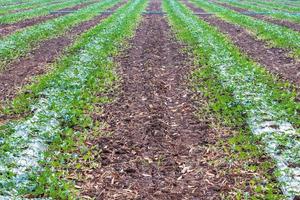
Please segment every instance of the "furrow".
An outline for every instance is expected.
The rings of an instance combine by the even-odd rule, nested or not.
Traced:
[[[68,13],[64,12],[66,13],[55,14],[51,14],[43,16],[33,17],[35,18],[26,19],[22,21],[10,24],[2,24],[0,30],[0,38],[13,33],[14,32],[26,27],[32,26],[36,24],[42,23],[48,20],[52,19],[68,14]],[[93,3],[96,3],[96,1],[90,1],[92,2],[83,3],[79,3],[81,4],[77,5],[63,9],[57,11],[75,11],[88,6],[89,5]]]
[[[51,64],[55,62],[55,61],[64,51],[69,46],[73,43],[77,36],[83,33],[87,30],[95,26],[100,22],[107,17],[111,15],[111,13],[107,14],[101,14],[72,28],[63,35],[56,38],[50,39],[42,42],[39,47],[35,49],[26,56],[19,59],[11,63],[7,66],[5,70],[0,73],[0,101],[4,101],[11,100],[16,94],[23,85],[30,83],[33,77],[39,75],[46,73]],[[108,9],[113,12],[120,7],[126,2],[124,1]]]
[[[3,25],[7,24],[11,24],[35,17],[41,16],[49,14],[49,11],[53,11],[58,10],[69,7],[78,5],[79,4],[83,2],[80,0],[65,0],[67,1],[63,1],[56,4],[50,5],[46,5],[30,10],[23,12],[15,13],[7,15],[1,16],[0,17],[0,24]]]
[[[92,94],[98,90],[107,90],[108,85],[107,81],[114,79],[112,70],[113,64],[110,56],[114,54],[122,41],[129,36],[134,27],[137,19],[145,5],[146,1],[142,0],[138,0],[127,4],[97,26],[85,33],[73,47],[72,54],[65,57],[57,63],[58,68],[38,83],[40,91],[36,91],[37,99],[31,105],[32,115],[23,120],[17,122],[7,123],[10,133],[5,130],[1,129],[1,144],[0,148],[1,154],[0,159],[1,183],[0,194],[2,194],[1,198],[15,198],[25,194],[39,194],[40,190],[34,190],[43,183],[38,181],[39,178],[47,175],[47,171],[43,171],[44,167],[49,161],[44,153],[52,142],[57,142],[61,136],[62,132],[72,128],[75,119],[80,118],[83,111],[92,100]],[[55,199],[65,199],[70,198],[69,190],[62,192],[53,192],[50,190],[48,194]],[[54,186],[64,189],[62,185],[57,184],[56,179],[52,182],[51,181],[56,170],[52,168],[51,177],[46,178],[48,182],[41,186],[42,188]],[[40,195],[45,196],[46,189]]]
[[[243,14],[247,15],[256,19],[262,20],[268,22],[278,25],[286,27],[296,31],[300,32],[300,24],[298,24],[295,22],[288,21],[284,19],[281,19],[281,20],[270,17],[263,15],[255,14],[251,14],[251,11],[247,9],[245,9],[238,7],[230,5],[227,3],[217,3],[225,7],[240,13]],[[298,18],[298,19],[300,23],[300,18]],[[252,12],[255,13],[255,11]],[[214,2],[215,4],[215,1]]]
[[[46,0],[42,1],[31,1],[30,3],[24,4],[15,5],[11,6],[7,6],[4,8],[0,7],[0,14],[6,14],[15,13],[27,10],[33,9],[40,6],[45,5],[49,5],[57,3],[61,2],[60,1]]]
[[[227,35],[231,40],[241,51],[246,53],[252,59],[261,64],[268,70],[275,75],[279,76],[282,80],[286,80],[296,85],[298,89],[300,86],[300,61],[290,56],[289,50],[281,48],[269,47],[268,43],[262,40],[258,39],[242,27],[227,22],[215,16],[208,13],[202,9],[187,1],[183,2],[195,13],[207,13],[207,15],[198,15],[201,19],[218,28],[218,30]]]
[[[212,96],[214,101],[219,102],[225,109],[217,109],[222,113],[226,113],[226,109],[237,109],[235,112],[243,113],[244,122],[250,129],[252,133],[262,141],[265,146],[265,152],[275,160],[278,172],[277,179],[281,185],[282,193],[289,199],[298,199],[300,196],[300,174],[299,155],[300,149],[299,130],[295,128],[299,125],[297,111],[299,104],[294,101],[295,96],[289,91],[283,90],[282,85],[274,80],[259,66],[252,62],[240,53],[235,47],[223,34],[219,33],[216,29],[197,17],[186,7],[174,0],[166,0],[165,6],[173,26],[177,28],[178,35],[182,40],[190,45],[193,51],[199,59],[198,62],[206,66],[207,70],[199,73],[198,77],[211,84],[201,88],[208,96]],[[219,97],[228,92],[228,103],[223,103],[224,99]],[[217,94],[211,94],[211,89]],[[214,79],[209,81],[210,77]],[[239,105],[239,109],[235,108]]]
[[[73,27],[85,21],[87,21],[98,15],[102,12],[107,8],[115,4],[120,0],[105,0],[88,6],[78,11],[68,15],[49,20],[43,23],[28,27],[16,32],[1,39],[0,40],[0,68],[6,68],[7,64],[18,58],[25,55],[38,45],[41,42],[45,40],[57,37],[63,34],[68,30]]]
[[[270,23],[268,23],[262,20],[258,20],[253,18],[246,15],[241,14],[237,12],[224,7],[220,5],[202,0],[190,0],[198,7],[200,7],[207,12],[214,13],[218,17],[230,23],[238,25],[244,28],[249,32],[255,36],[266,41],[274,47],[283,48],[289,49],[294,56],[299,57],[300,55],[300,33],[285,27]]]
[[[96,161],[100,167],[90,171],[83,172],[82,176],[89,177],[80,183],[82,195],[92,198],[109,199],[220,199],[220,193],[226,187],[224,183],[233,182],[229,176],[215,176],[215,168],[204,161],[206,156],[205,145],[209,142],[217,142],[210,138],[214,133],[206,122],[198,120],[194,114],[196,106],[192,99],[193,94],[188,88],[187,78],[192,67],[192,63],[187,54],[179,51],[185,47],[178,43],[172,35],[170,27],[164,17],[158,14],[144,15],[134,37],[129,42],[129,48],[114,60],[119,63],[118,73],[122,80],[120,84],[120,93],[116,95],[116,100],[100,108],[105,112],[101,115],[95,114],[94,118],[101,123],[105,121],[109,126],[103,131],[110,132],[112,136],[100,137],[91,141],[101,153]],[[149,5],[147,10],[153,13],[162,12],[161,1],[152,0]],[[209,178],[204,174],[212,174]]]
[[[260,1],[256,0],[254,1],[257,5],[261,6],[266,7],[270,9],[274,9],[290,12],[300,12],[300,5],[295,5],[291,4],[288,2],[274,1],[276,2],[272,1]]]

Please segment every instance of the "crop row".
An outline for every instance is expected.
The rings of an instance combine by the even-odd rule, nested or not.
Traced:
[[[261,7],[268,8],[270,10],[275,10],[273,9],[280,10],[290,12],[300,12],[300,7],[298,6],[293,6],[284,4],[284,2],[280,1],[281,2],[267,1],[251,0],[250,2],[248,1],[243,1],[245,0],[239,2],[244,3],[250,3],[251,1],[252,5],[256,5]]]
[[[55,173],[52,167],[49,168],[51,172],[41,167],[38,163],[43,162],[45,167],[51,160],[46,155],[50,155],[57,158],[57,152],[52,152],[45,154],[49,145],[61,145],[61,149],[67,148],[67,142],[71,138],[65,138],[64,132],[70,132],[71,128],[76,125],[80,126],[87,120],[83,113],[92,103],[96,99],[95,92],[103,92],[110,89],[111,84],[116,78],[114,71],[114,64],[111,56],[115,55],[123,40],[132,35],[139,19],[140,15],[146,4],[146,0],[138,0],[128,3],[111,16],[95,27],[84,34],[69,50],[69,54],[61,59],[56,65],[55,71],[45,76],[37,83],[30,87],[32,92],[30,108],[33,114],[22,121],[12,122],[2,127],[0,134],[0,162],[0,181],[2,197],[32,193],[35,195],[39,195],[47,193],[50,197],[57,198],[70,198],[69,190],[57,193],[59,187],[66,186],[61,182],[51,182]],[[79,134],[74,132],[74,135]]]
[[[295,102],[295,95],[287,90],[282,90],[283,86],[280,82],[275,82],[273,77],[265,71],[262,67],[251,61],[246,57],[223,35],[214,27],[212,27],[192,14],[191,11],[177,1],[173,0],[166,0],[164,4],[164,8],[168,14],[169,20],[176,32],[179,38],[190,45],[197,58],[200,65],[205,66],[206,70],[201,69],[197,75],[198,79],[202,79],[204,86],[200,88],[209,98],[214,99],[213,109],[217,112],[227,114],[238,115],[242,113],[242,119],[238,119],[247,124],[253,134],[261,139],[265,146],[265,151],[276,161],[278,169],[278,179],[281,184],[284,194],[289,197],[293,197],[300,194],[300,181],[296,178],[300,176],[299,159],[300,143],[297,130],[292,125],[299,126],[299,121],[297,118],[297,109],[299,109],[299,104]],[[225,14],[223,10],[214,5],[210,6],[205,2],[198,3],[205,8],[213,8]]]
[[[299,1],[289,0],[283,0],[285,1],[278,0],[274,0],[271,2],[269,3],[272,4],[274,6],[278,5],[279,6],[295,7],[299,7],[300,6],[300,2]],[[263,1],[263,3],[268,2],[270,1]]]
[[[45,0],[41,1],[33,1],[26,4],[15,4],[3,7],[0,7],[0,15],[2,15],[7,14],[11,12],[20,10],[25,9],[31,9],[36,7],[40,5],[46,4],[51,2],[54,0]]]
[[[213,12],[217,16],[231,23],[237,24],[240,26],[245,28],[251,32],[255,34],[260,38],[265,40],[269,42],[276,47],[289,48],[296,56],[300,56],[300,33],[292,30],[288,28],[258,20],[248,16],[239,13],[218,5],[202,0],[191,0],[194,4],[202,8],[208,12]]]
[[[300,21],[300,15],[286,12],[282,11],[274,10],[270,10],[270,8],[266,8],[258,5],[254,5],[253,3],[247,2],[238,2],[234,1],[222,0],[222,2],[228,3],[234,6],[256,12],[261,13],[267,14],[267,16],[270,16],[277,19],[284,20],[290,20],[288,21],[299,23]]]
[[[47,39],[63,34],[66,30],[79,24],[84,21],[87,21],[100,14],[100,12],[116,4],[120,0],[106,0],[91,5],[77,12],[64,16],[49,20],[44,23],[35,25],[35,26],[28,27],[8,36],[1,39],[0,42],[0,68],[4,67],[6,62],[25,54],[36,44],[41,41]]]
[[[69,1],[64,1],[56,4],[50,5],[44,5],[40,7],[30,10],[22,12],[13,13],[6,15],[0,16],[0,24],[9,24],[14,23],[27,19],[35,17],[49,14],[49,11],[53,11],[58,10],[69,7],[74,6],[80,3],[82,3],[82,0],[67,0]]]
[[[31,9],[35,8],[39,6],[43,6],[45,4],[49,4],[56,1],[52,0],[34,0],[36,1],[31,1],[27,3],[21,4],[16,4],[8,6],[2,7],[0,7],[0,14],[7,14],[13,11],[16,11],[26,9]]]
[[[19,4],[25,3],[28,1],[26,0],[0,0],[0,6],[5,6]]]

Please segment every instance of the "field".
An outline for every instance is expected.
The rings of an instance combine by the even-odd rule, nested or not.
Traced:
[[[0,0],[0,200],[47,199],[86,199],[121,200],[125,199],[190,200],[231,199],[300,200],[300,1],[296,0],[78,0]]]

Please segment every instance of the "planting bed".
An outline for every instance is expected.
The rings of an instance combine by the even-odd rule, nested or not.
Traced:
[[[233,41],[236,46],[238,47],[250,57],[254,60],[260,63],[266,67],[272,73],[277,75],[284,80],[292,81],[299,89],[300,79],[300,64],[299,60],[289,56],[290,52],[288,49],[278,48],[269,46],[266,42],[257,38],[249,33],[246,29],[235,24],[231,24],[219,18],[214,15],[199,15],[199,17],[207,22],[213,26],[217,27],[222,33],[227,34],[229,38]],[[187,1],[183,2],[195,13],[206,13],[204,10]]]
[[[39,42],[62,34],[71,28],[83,22],[91,19],[99,14],[99,12],[103,11],[119,1],[117,0],[106,0],[91,5],[77,12],[64,16],[55,19],[49,20],[44,23],[38,24],[34,26],[28,27],[6,37],[0,39],[0,68],[4,66],[13,59],[18,58],[26,53]]]
[[[22,4],[16,4],[8,6],[4,6],[0,7],[0,14],[2,15],[10,13],[14,13],[23,11],[32,9],[40,6],[45,4],[49,5],[54,4],[60,1],[47,0],[43,0],[45,1],[33,1],[28,3]]]
[[[271,11],[271,13],[270,14],[270,9],[264,9],[259,7],[251,6],[245,6],[242,4],[234,4],[233,6],[228,4],[229,3],[220,3],[220,5],[241,13],[244,14],[248,15],[257,19],[263,20],[268,22],[287,27],[293,30],[298,31],[300,32],[300,15],[294,14],[290,14],[285,12],[281,12]],[[259,13],[266,13],[264,14],[255,14],[256,12]],[[290,21],[286,20],[288,19],[292,20]],[[274,16],[274,18],[271,17]]]
[[[201,198],[209,197],[213,199],[218,197],[215,187],[222,191],[221,181],[234,181],[228,176],[216,177],[212,166],[199,164],[203,158],[207,142],[216,142],[208,138],[214,131],[207,123],[196,119],[193,114],[196,106],[191,101],[192,93],[186,89],[187,84],[186,76],[191,69],[192,64],[185,53],[179,51],[184,47],[172,38],[169,26],[162,15],[148,15],[143,17],[135,35],[129,44],[130,48],[122,53],[116,60],[119,64],[118,72],[122,79],[119,93],[115,101],[105,106],[103,114],[94,116],[96,120],[108,122],[109,128],[104,130],[113,132],[112,136],[99,138],[93,141],[102,152],[99,161],[102,167],[83,176],[91,177],[82,186],[84,195],[95,196],[104,199],[118,198],[123,199],[139,198],[143,199],[147,198],[151,199],[186,198],[191,199],[196,197]],[[152,1],[147,9],[154,12],[161,12],[160,1]],[[213,173],[212,177],[205,177],[205,173]],[[206,180],[216,184],[207,186]]]
[[[47,40],[42,42],[39,47],[28,53],[28,55],[14,61],[5,67],[7,68],[1,72],[0,77],[0,88],[1,94],[0,100],[6,101],[14,96],[16,92],[22,85],[30,83],[30,81],[34,76],[42,74],[49,70],[50,64],[54,62],[56,58],[60,56],[64,49],[74,42],[77,36],[83,33],[94,26],[98,24],[102,20],[111,14],[99,14],[99,15],[90,20],[83,22],[77,26],[68,31],[62,36]],[[124,2],[116,5],[109,9],[109,10],[113,11],[120,7]]]
[[[253,6],[245,1],[234,2],[225,0],[112,0],[94,1],[70,0],[66,1],[46,0],[0,0],[0,135],[0,199],[162,199],[242,199],[295,200],[300,199],[300,110],[299,95],[300,73],[300,37],[296,16],[290,13],[300,11],[300,6],[288,0],[286,4],[276,1],[253,1]],[[247,15],[246,11],[263,11],[273,9],[271,15]]]
[[[9,24],[2,24],[1,26],[0,33],[0,37],[2,37],[10,34],[16,31],[17,30],[30,26],[41,23],[47,20],[55,18],[69,13],[65,12],[61,12],[63,13],[53,14],[48,14],[44,16],[35,17],[28,19],[22,20],[22,21]],[[95,3],[93,2],[90,2],[86,3],[82,3],[78,5],[72,7],[68,7],[64,9],[57,11],[75,11],[87,6],[92,3]]]
[[[258,37],[267,41],[272,45],[276,47],[288,48],[292,50],[295,55],[298,56],[300,51],[299,49],[300,33],[292,30],[288,28],[270,23],[266,22],[262,20],[254,19],[255,18],[240,13],[224,7],[215,3],[208,2],[203,0],[191,0],[198,6],[205,10],[205,11],[215,13],[215,15],[227,21],[228,22],[233,23],[239,25]]]

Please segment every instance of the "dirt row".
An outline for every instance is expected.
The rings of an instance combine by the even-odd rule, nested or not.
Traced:
[[[0,37],[3,37],[12,33],[20,29],[38,24],[46,21],[52,19],[68,14],[66,13],[58,13],[56,14],[50,14],[36,17],[28,19],[26,19],[22,21],[11,24],[1,24],[0,33]],[[63,9],[57,11],[74,11],[79,10],[82,8],[86,7],[91,4],[98,2],[96,1],[90,1],[92,2],[82,3],[78,4],[78,5]]]
[[[8,12],[8,14],[19,13],[17,12],[22,12],[34,9],[36,8],[24,8],[25,9],[10,10],[12,11]],[[47,5],[51,5],[56,4],[61,2],[59,1],[55,1],[47,3]],[[8,15],[6,14],[0,14],[0,16],[3,15]]]
[[[94,120],[107,123],[109,127],[105,128],[100,132],[111,132],[112,136],[105,136],[86,142],[92,146],[96,146],[94,150],[99,152],[99,157],[93,161],[98,163],[100,167],[82,172],[82,176],[86,179],[78,184],[83,196],[98,199],[158,199],[163,200],[170,199],[174,200],[193,199],[220,199],[220,194],[235,185],[236,175],[219,173],[230,168],[226,164],[215,168],[206,161],[208,157],[217,157],[209,152],[206,146],[216,142],[215,138],[217,134],[209,125],[207,121],[198,119],[194,114],[199,106],[193,101],[194,93],[189,90],[187,77],[192,69],[193,60],[179,50],[185,47],[176,41],[165,18],[161,15],[145,15],[134,36],[129,42],[130,48],[124,51],[115,61],[119,63],[118,73],[122,79],[119,93],[114,101],[100,108],[104,110],[103,114],[94,114]],[[161,2],[157,0],[151,0],[147,10],[156,11],[161,11]]]
[[[199,19],[200,18],[207,22],[211,25],[217,27],[219,31],[227,35],[238,48],[252,59],[257,62],[261,64],[268,70],[272,73],[278,76],[282,79],[294,83],[299,89],[300,85],[300,62],[297,60],[289,56],[290,51],[287,49],[269,47],[266,42],[258,39],[252,35],[244,29],[237,25],[231,24],[213,15],[199,15]],[[197,7],[193,4],[187,1],[183,1],[190,9],[196,13],[207,13],[202,9]]]
[[[36,48],[32,51],[26,56],[14,61],[7,66],[6,66],[5,70],[0,72],[0,101],[11,100],[15,95],[20,88],[24,85],[30,83],[32,77],[46,73],[49,68],[50,64],[54,62],[63,52],[66,47],[70,46],[76,38],[79,35],[98,24],[102,20],[111,14],[101,14],[88,21],[83,22],[69,30],[64,35],[51,39],[44,41]],[[112,7],[109,11],[114,11],[126,3],[126,1],[122,1],[122,2]]]
[[[226,3],[217,3],[225,7],[235,11],[252,17],[258,19],[262,20],[278,25],[290,28],[291,29],[300,32],[300,24],[295,23],[285,20],[281,20],[273,18],[268,16],[262,15],[256,15],[248,14],[249,10],[240,8],[230,5]]]

